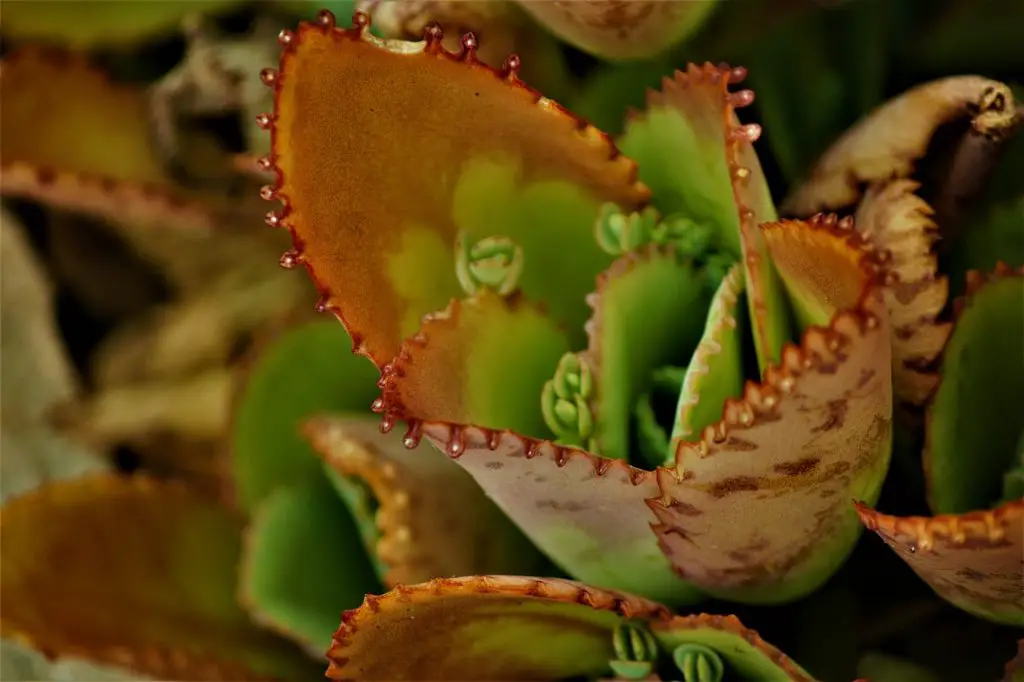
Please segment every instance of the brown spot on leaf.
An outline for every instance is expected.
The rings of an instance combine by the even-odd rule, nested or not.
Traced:
[[[827,413],[825,421],[820,425],[812,429],[812,432],[817,433],[825,432],[841,428],[844,424],[848,407],[848,400],[843,398],[826,402],[826,409]]]
[[[499,470],[503,468],[503,463],[499,461],[490,461],[485,464],[486,468],[493,470]]]
[[[550,509],[558,511],[575,512],[580,512],[585,510],[589,507],[583,503],[571,501],[564,501],[553,499],[538,500],[536,506],[541,509]]]
[[[745,491],[755,491],[760,489],[758,478],[750,476],[738,476],[725,479],[717,483],[710,488],[708,492],[715,497],[721,498],[736,492]]]
[[[757,450],[758,446],[751,441],[735,436],[729,436],[726,441],[721,447],[722,450],[729,451],[750,451]]]
[[[776,465],[772,468],[777,472],[789,476],[798,476],[812,472],[818,465],[821,459],[820,457],[807,457],[792,462],[788,462]]]

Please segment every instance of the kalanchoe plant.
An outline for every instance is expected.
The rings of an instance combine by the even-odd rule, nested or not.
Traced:
[[[285,204],[266,221],[291,230],[297,247],[282,262],[309,268],[323,295],[317,309],[335,311],[352,335],[355,349],[380,367],[382,395],[374,404],[386,432],[404,419],[410,448],[425,437],[458,461],[541,549],[572,576],[681,605],[706,594],[750,603],[780,603],[812,593],[843,563],[878,497],[890,460],[895,400],[911,393],[906,335],[921,323],[906,317],[904,285],[936,278],[905,266],[934,240],[922,209],[915,227],[904,213],[879,211],[858,230],[852,217],[817,215],[801,220],[779,220],[752,147],[760,127],[740,124],[734,112],[754,100],[752,91],[731,89],[746,73],[726,66],[689,66],[651,96],[647,110],[630,121],[616,148],[608,138],[521,83],[515,55],[496,71],[476,61],[476,37],[467,34],[457,55],[442,48],[440,28],[429,27],[421,43],[379,40],[368,33],[365,13],[344,30],[327,11],[295,32],[281,32],[282,67],[262,74],[275,91],[275,111],[261,120],[272,132],[276,184],[263,192]],[[929,566],[968,596],[953,602],[1005,622],[1020,620],[1020,597],[1009,584],[1021,551],[1019,501],[960,520],[868,522],[891,537],[909,533],[930,539],[938,527],[955,548],[977,542],[994,550],[951,559],[969,570],[950,578],[942,552],[922,541],[918,571],[944,594]],[[1017,120],[1009,89],[987,80],[952,80],[909,93],[877,115],[900,115],[896,129],[913,128],[916,146],[881,136],[877,158],[868,144],[841,140],[866,167],[897,164],[897,179],[908,176],[939,122],[968,115],[991,143],[1005,138]],[[991,324],[1011,335],[1006,348],[1017,347],[1011,315],[1020,274],[1001,269]],[[994,587],[981,594],[996,605],[978,609],[968,585],[979,573]],[[930,349],[932,360],[946,347],[947,372],[958,374],[954,338]],[[829,158],[793,202],[821,191],[814,183],[836,166]],[[871,210],[852,187],[834,208]],[[676,394],[670,418],[659,418],[658,395]],[[945,422],[941,389],[932,409],[932,428]],[[971,332],[963,316],[957,331],[986,342],[999,334]],[[999,398],[963,380],[979,403]],[[468,286],[465,273],[478,266],[488,273]],[[1002,381],[1018,381],[1018,367],[1004,367]],[[1021,431],[1016,415],[998,432]],[[935,106],[927,96],[951,92]],[[335,102],[344,96],[344,123]],[[949,443],[949,459],[964,456]]]

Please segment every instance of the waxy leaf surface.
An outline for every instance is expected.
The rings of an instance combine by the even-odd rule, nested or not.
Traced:
[[[494,429],[509,429],[532,436],[548,435],[540,408],[540,398],[544,382],[552,376],[559,359],[570,348],[565,335],[556,324],[520,295],[505,299],[485,288],[470,299],[453,301],[447,309],[424,320],[419,332],[402,346],[402,352],[383,372],[382,410],[387,420],[440,421],[473,425]]]
[[[746,73],[745,69],[690,64],[685,72],[677,71],[673,79],[664,79],[661,92],[649,93],[647,111],[630,122],[619,144],[623,151],[638,162],[641,180],[653,189],[654,203],[663,214],[680,214],[715,230],[718,248],[744,262],[753,334],[761,370],[779,359],[780,348],[790,337],[788,310],[777,278],[756,225],[776,218],[774,205],[752,144],[760,134],[759,125],[740,126],[734,110],[753,102],[753,91],[746,90],[730,93],[729,85],[741,82]]]
[[[340,613],[359,604],[367,593],[376,591],[379,586],[349,512],[325,477],[304,484],[281,486],[261,501],[248,528],[241,568],[240,601],[256,622],[299,643],[314,657],[321,658],[329,645]]]
[[[700,443],[681,443],[677,452],[678,471],[657,471],[663,497],[650,505],[663,524],[655,528],[662,547],[680,574],[713,595],[757,603],[784,602],[806,594],[820,586],[842,563],[861,531],[849,498],[876,500],[888,467],[891,446],[890,429],[892,405],[890,359],[880,264],[852,230],[824,217],[814,221],[773,223],[763,227],[763,236],[789,296],[807,327],[800,346],[785,346],[781,366],[769,368],[762,384],[747,383],[742,400],[726,402],[722,421],[707,431]]]
[[[4,605],[1,623],[4,636],[21,636],[43,651],[121,665],[138,672],[164,679],[230,680],[274,676],[311,679],[316,668],[294,646],[254,626],[235,601],[237,569],[241,550],[242,522],[222,508],[178,488],[144,479],[102,475],[52,483],[8,502],[0,511],[0,531],[5,541],[0,561],[0,597]]]
[[[652,371],[666,365],[685,365],[697,343],[708,302],[704,282],[695,265],[685,262],[670,248],[650,247],[641,252],[624,255],[598,278],[597,290],[590,299],[594,314],[588,324],[589,345],[586,356],[596,372],[596,394],[591,406],[594,415],[598,450],[603,456],[624,459],[630,455],[630,417],[637,401],[649,387]]]
[[[377,504],[372,520],[376,532],[369,550],[383,566],[382,581],[386,586],[423,582],[439,576],[483,574],[497,572],[534,573],[541,569],[542,558],[522,534],[485,495],[468,474],[441,452],[428,447],[413,451],[406,448],[396,434],[381,434],[376,419],[347,419],[335,417],[316,417],[306,423],[304,431],[332,471],[341,477],[362,481]]]
[[[439,310],[460,291],[455,274],[455,240],[461,230],[472,242],[492,235],[511,238],[523,249],[526,264],[520,282],[525,294],[541,302],[570,329],[581,329],[587,314],[584,299],[596,273],[611,262],[590,236],[601,203],[612,201],[631,211],[645,202],[649,192],[635,180],[635,164],[620,156],[605,136],[568,115],[559,106],[525,87],[515,75],[516,59],[499,73],[475,60],[472,42],[460,57],[444,51],[436,32],[425,42],[378,41],[364,27],[342,31],[329,18],[320,24],[302,24],[290,39],[275,77],[276,97],[272,158],[280,175],[276,193],[285,205],[281,220],[294,234],[300,262],[307,263],[326,298],[324,303],[342,318],[359,349],[382,367],[397,354],[401,341],[417,330],[421,315]]]
[[[423,424],[422,431],[440,450],[462,452],[456,461],[469,472],[484,491],[548,557],[574,577],[597,586],[625,590],[671,604],[693,603],[700,594],[673,572],[650,529],[655,519],[644,501],[659,495],[653,474],[631,467],[622,460],[604,459],[581,450],[560,447],[552,443],[533,441],[513,433],[436,423]]]
[[[666,618],[669,612],[662,606],[627,594],[601,590],[568,580],[507,576],[476,576],[435,580],[428,583],[399,588],[380,597],[370,595],[359,609],[345,613],[328,655],[331,663],[327,676],[335,680],[554,680],[577,676],[597,676],[607,671],[609,659],[615,656],[612,646],[612,629],[625,618]]]
[[[377,393],[376,382],[379,373],[368,360],[350,353],[350,340],[344,329],[333,320],[318,320],[302,323],[279,332],[276,337],[267,339],[255,349],[251,365],[239,381],[238,396],[234,411],[232,467],[236,501],[244,508],[252,510],[267,495],[279,486],[319,479],[323,476],[321,462],[300,434],[302,420],[317,412],[328,411],[369,415],[369,408]]]
[[[987,279],[975,271],[969,279],[969,292],[959,301],[954,330],[942,355],[941,381],[928,408],[926,433],[925,468],[929,485],[929,503],[936,514],[957,514],[986,508],[1002,497],[1003,474],[1024,464],[1021,439],[1024,434],[1024,410],[1008,407],[1020,404],[1024,396],[1024,271],[1023,267],[1015,271],[1002,267]],[[1019,544],[1024,549],[1024,537]]]
[[[124,223],[151,224],[179,228],[183,226],[211,227],[225,218],[247,216],[250,221],[259,215],[250,211],[260,202],[229,202],[225,199],[184,192],[175,186],[150,145],[146,96],[142,87],[114,83],[80,55],[28,48],[5,55],[0,66],[0,95],[5,103],[0,129],[4,144],[0,160],[3,195],[25,197]],[[207,155],[210,150],[203,147],[195,150]]]
[[[1024,569],[1024,499],[1004,504],[992,511],[977,511],[955,516],[947,515],[932,517],[895,517],[880,513],[865,505],[857,504],[857,511],[864,525],[875,532],[925,581],[944,599],[978,617],[1014,626],[1024,626],[1024,584],[1020,578]]]

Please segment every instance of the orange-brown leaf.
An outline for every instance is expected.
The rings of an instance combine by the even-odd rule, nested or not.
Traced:
[[[505,576],[475,576],[434,580],[428,583],[398,588],[382,596],[368,596],[360,608],[345,613],[328,655],[331,663],[327,676],[335,680],[490,680],[561,679],[574,676],[601,674],[613,656],[611,632],[622,618],[667,618],[669,612],[663,606],[623,593],[605,591],[566,580]]]
[[[443,50],[439,31],[418,43],[378,40],[368,32],[366,15],[357,15],[356,29],[336,29],[332,15],[322,13],[319,24],[302,23],[296,33],[286,33],[280,71],[266,74],[276,88],[272,160],[280,177],[275,192],[285,208],[270,221],[284,223],[296,236],[296,262],[305,262],[323,292],[325,305],[341,316],[358,349],[382,367],[398,353],[400,341],[416,331],[421,315],[440,309],[459,291],[453,246],[460,229],[479,239],[499,232],[490,223],[505,221],[526,194],[559,192],[559,207],[573,217],[542,230],[535,225],[544,215],[502,226],[525,250],[522,290],[551,290],[556,282],[581,295],[547,302],[554,315],[582,322],[587,316],[582,294],[592,286],[594,271],[578,264],[605,260],[590,234],[601,203],[612,200],[631,210],[647,200],[648,191],[635,180],[635,164],[619,155],[607,137],[527,87],[517,78],[518,58],[510,58],[499,73],[475,59],[475,39],[467,41],[459,56]],[[570,262],[555,246],[577,250]]]
[[[0,598],[3,608],[0,625],[3,635],[21,638],[47,654],[76,656],[102,663],[111,663],[162,679],[231,680],[279,676],[291,679],[310,675],[311,664],[295,647],[255,627],[234,601],[243,522],[225,510],[180,488],[142,478],[125,478],[111,474],[53,483],[8,502],[0,512],[0,529],[5,547],[0,559]]]
[[[3,195],[27,197],[123,222],[211,227],[224,217],[238,217],[247,205],[251,212],[254,201],[233,206],[224,198],[202,197],[212,203],[199,202],[200,197],[176,187],[150,146],[145,92],[141,87],[114,83],[80,54],[26,48],[5,56],[0,64],[0,96],[5,104],[0,130],[4,143],[0,158],[0,174]],[[202,146],[203,155],[211,150]]]

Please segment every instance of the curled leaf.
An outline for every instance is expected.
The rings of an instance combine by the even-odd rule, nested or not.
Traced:
[[[672,433],[671,456],[673,460],[680,441],[697,442],[703,437],[704,429],[717,423],[722,414],[722,407],[728,401],[740,398],[743,391],[742,335],[745,330],[743,311],[740,307],[745,290],[742,265],[736,264],[730,270],[716,292],[709,311],[702,339],[691,357],[680,393]]]
[[[915,405],[922,405],[937,385],[938,377],[934,370],[934,363],[948,339],[951,324],[939,318],[947,303],[949,288],[948,278],[939,275],[938,262],[935,246],[940,237],[938,228],[933,219],[933,210],[916,193],[920,185],[911,179],[897,179],[872,185],[866,190],[855,214],[855,226],[879,247],[892,253],[891,269],[898,277],[897,281],[886,288],[885,294],[892,332],[894,390],[897,398]]]
[[[26,197],[119,222],[179,228],[183,226],[210,228],[227,219],[254,218],[254,202],[231,202],[225,197],[187,193],[176,186],[150,147],[145,94],[140,87],[114,83],[79,54],[27,48],[5,55],[0,66],[0,93],[5,105],[0,131],[5,141],[0,163],[3,195]]]
[[[715,233],[714,248],[742,261],[746,276],[747,300],[760,371],[772,362],[778,362],[781,345],[791,337],[787,304],[757,225],[776,218],[774,205],[752,144],[762,132],[757,124],[740,125],[734,110],[753,103],[754,93],[748,89],[730,93],[729,86],[743,81],[747,70],[708,64],[690,65],[662,83],[662,91],[649,93],[646,112],[630,121],[620,143],[624,152],[638,161],[641,180],[653,189],[655,205],[665,214],[678,214],[710,228]]]
[[[756,603],[776,603],[791,600],[815,590],[845,561],[861,530],[849,502],[851,497],[877,499],[890,457],[892,400],[887,318],[882,297],[881,261],[857,235],[833,216],[806,222],[789,221],[763,226],[763,236],[786,290],[806,328],[800,346],[786,345],[781,364],[767,370],[763,384],[747,383],[742,400],[726,401],[722,421],[705,429],[700,443],[679,443],[675,470],[657,471],[662,496],[650,504],[661,523],[655,527],[662,548],[681,575],[713,595]]]
[[[380,368],[397,354],[401,340],[416,331],[421,316],[441,308],[459,291],[453,246],[460,230],[474,240],[497,236],[508,237],[522,247],[526,259],[520,285],[528,296],[545,300],[553,316],[578,330],[587,316],[583,298],[595,275],[609,260],[594,242],[590,231],[601,204],[611,200],[631,210],[646,201],[649,192],[635,180],[635,168],[603,135],[521,83],[517,76],[518,58],[509,58],[499,72],[476,60],[476,38],[467,38],[459,55],[443,50],[440,31],[429,30],[423,42],[380,41],[368,33],[366,15],[359,14],[354,29],[340,30],[328,12],[317,24],[301,23],[296,33],[286,32],[280,72],[267,71],[266,80],[276,87],[272,160],[280,177],[273,193],[285,206],[269,220],[289,227],[297,241],[292,263],[306,263],[323,292],[323,307],[336,311],[351,332],[356,350],[369,355]],[[336,105],[339,96],[348,102],[342,111]],[[378,86],[385,74],[390,86]]]
[[[386,568],[381,581],[387,586],[422,582],[440,576],[481,574],[499,571],[532,574],[540,569],[540,558],[529,542],[486,496],[467,473],[440,452],[429,449],[410,452],[395,435],[381,435],[375,421],[326,417],[317,417],[307,422],[303,430],[328,465],[339,476],[362,481],[368,486],[377,506],[374,517],[378,537],[369,549]]]
[[[0,559],[0,593],[4,605],[0,626],[5,636],[16,636],[52,656],[74,655],[99,663],[113,663],[156,678],[208,680],[253,679],[277,676],[293,679],[311,674],[309,662],[291,645],[253,626],[234,600],[237,567],[240,553],[241,522],[227,511],[180,488],[143,479],[103,475],[53,483],[9,501],[0,511],[0,530],[4,538],[4,551]]]
[[[946,515],[932,517],[896,517],[882,514],[863,504],[857,504],[857,512],[865,526],[874,531],[926,582],[944,599],[978,617],[1015,626],[1024,626],[1024,583],[1020,580],[1024,566],[1024,500],[1004,504],[992,511],[976,511],[956,516]]]
[[[984,140],[1003,140],[1016,124],[1014,97],[1007,85],[977,76],[953,76],[919,85],[881,106],[847,132],[829,148],[815,166],[807,179],[786,201],[782,208],[790,215],[807,216],[823,211],[836,211],[856,205],[865,187],[894,178],[910,178],[916,169],[916,163],[928,153],[930,144],[941,126],[958,121],[966,124],[965,143],[984,145]],[[978,173],[979,168],[968,163],[961,169],[965,176]],[[981,177],[956,177],[959,182],[977,184]]]
[[[618,60],[649,58],[680,42],[699,28],[716,7],[716,2],[664,2],[657,0],[555,0],[547,2],[534,2],[527,0],[516,1],[539,22],[561,38],[586,51],[600,57]]]
[[[630,416],[638,399],[649,389],[652,371],[666,365],[685,365],[698,341],[699,325],[694,321],[703,319],[708,300],[703,278],[690,263],[684,262],[672,247],[652,247],[623,256],[598,278],[596,292],[587,298],[594,312],[587,326],[589,341],[586,359],[595,375],[595,393],[589,404],[595,419],[596,451],[607,457],[627,459],[630,447]]]
[[[401,586],[382,596],[367,596],[361,608],[345,613],[328,656],[331,662],[327,675],[334,680],[368,680],[471,679],[478,680],[547,679],[601,675],[613,656],[611,630],[624,619],[666,618],[669,612],[663,606],[626,594],[602,590],[567,580],[506,576],[477,576],[441,579],[407,587]]]

